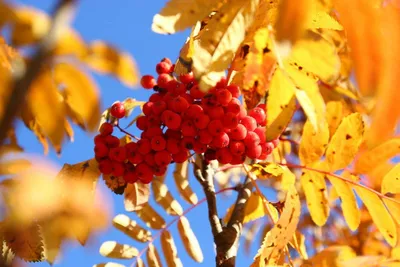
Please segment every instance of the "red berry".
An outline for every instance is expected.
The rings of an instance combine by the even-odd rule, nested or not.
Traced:
[[[239,140],[239,141],[244,139],[245,138],[247,134],[247,130],[245,126],[241,124],[239,124],[234,128],[232,129],[229,135],[230,135],[230,139],[231,138],[234,140]]]
[[[162,129],[158,127],[155,127],[153,126],[142,132],[141,136],[142,138],[146,138],[150,139],[155,136],[159,136],[163,135]]]
[[[237,115],[240,120],[246,117],[247,116],[247,112],[245,108],[242,106],[241,105],[239,113]]]
[[[235,165],[240,164],[242,164],[245,160],[246,159],[246,155],[242,154],[244,155],[232,155],[232,159],[230,163]]]
[[[226,89],[229,90],[230,94],[231,92],[232,97],[237,98],[240,96],[240,90],[239,86],[232,84],[230,85],[228,85]]]
[[[146,116],[141,116],[136,120],[136,124],[137,128],[143,131],[147,130],[148,126],[148,117]]]
[[[131,184],[136,182],[138,181],[138,177],[135,172],[136,171],[128,171],[130,172],[125,172],[124,176],[123,177],[126,182]]]
[[[154,89],[152,88],[156,85],[156,81],[154,77],[150,75],[146,75],[142,76],[141,80],[141,84],[143,88],[148,89]]]
[[[150,166],[154,166],[156,165],[155,158],[155,152],[151,152],[149,153],[144,156],[144,160],[143,160],[146,164]]]
[[[211,143],[213,139],[213,137],[209,132],[207,129],[203,129],[201,130],[200,130],[198,134],[200,143],[204,144],[206,145]]]
[[[224,128],[222,122],[219,120],[212,120],[208,125],[208,127],[207,128],[211,135],[215,136],[219,135],[224,132]]]
[[[238,120],[237,115],[231,112],[227,112],[224,117],[223,120],[223,126],[228,129],[232,129],[236,127],[238,124]]]
[[[244,154],[246,149],[245,144],[241,141],[233,141],[229,143],[229,148],[232,154],[235,156]]]
[[[119,119],[124,117],[125,115],[125,108],[122,102],[117,102],[113,104],[110,111],[110,114],[114,117]]]
[[[198,86],[199,85],[194,85],[190,90],[190,95],[195,99],[200,99],[204,97],[205,95],[205,93],[200,90]]]
[[[259,145],[251,147],[247,149],[246,148],[246,153],[247,157],[251,158],[252,159],[256,159],[260,157],[262,152],[262,147]]]
[[[249,116],[253,117],[257,122],[258,124],[262,124],[265,123],[266,117],[265,111],[262,109],[258,107],[256,107],[249,112]]]
[[[175,68],[175,64],[172,64],[169,71],[171,73],[173,73]]]
[[[154,104],[154,102],[149,102],[151,101],[147,102],[143,105],[143,106],[142,110],[145,115],[149,115],[153,113],[152,107]]]
[[[186,161],[188,157],[188,150],[184,149],[182,149],[177,153],[172,155],[172,160],[176,163],[182,163]]]
[[[220,81],[217,82],[215,86],[215,88],[220,89],[225,88],[227,85],[227,81],[225,77],[221,77]]]
[[[266,128],[264,127],[258,127],[253,131],[259,136],[260,140],[260,143],[265,143],[266,141]]]
[[[185,148],[190,150],[193,149],[195,141],[194,137],[192,137],[186,136],[182,138],[181,145]]]
[[[167,170],[167,167],[165,166],[159,166],[155,165],[157,166],[153,166],[154,175],[159,176],[160,176],[164,175]]]
[[[151,148],[155,151],[160,151],[165,149],[166,147],[166,141],[163,136],[156,136],[151,139]]]
[[[204,153],[207,149],[207,145],[203,144],[198,140],[197,139],[193,146],[193,149],[196,154],[200,154]]]
[[[220,106],[215,106],[208,108],[207,112],[211,120],[222,120],[224,116],[224,109]]]
[[[181,131],[183,136],[188,136],[195,137],[197,134],[197,130],[194,124],[191,120],[187,120],[183,122],[181,126]]]
[[[155,93],[151,95],[149,99],[149,102],[154,102],[152,103],[163,100],[164,96],[162,94],[158,93]]]
[[[266,104],[264,103],[260,103],[262,104],[258,104],[257,107],[260,108],[265,111],[266,109]]]
[[[166,62],[161,62],[156,65],[156,72],[159,74],[169,73],[170,72],[171,64],[170,64]]]
[[[162,88],[166,88],[169,81],[170,81],[174,78],[170,77],[172,76],[166,73],[163,73],[158,76],[157,82],[158,86]]]
[[[223,149],[218,149],[216,153],[216,157],[219,163],[224,164],[229,164],[232,160],[232,154],[231,154],[229,149],[227,148],[221,148]]]
[[[209,108],[210,107],[216,106],[218,103],[216,97],[214,93],[210,93],[206,95],[202,98],[202,105],[205,110]]]
[[[166,148],[170,154],[175,154],[179,152],[180,150],[180,139],[170,138],[167,141]]]
[[[198,115],[194,120],[194,123],[195,127],[199,129],[203,129],[207,128],[208,124],[209,124],[210,120],[209,116],[203,113],[199,114]]]
[[[178,130],[167,129],[165,133],[165,138],[168,139],[180,139],[181,137],[181,132]]]
[[[189,108],[189,104],[187,100],[184,98],[180,96],[177,96],[173,101],[172,106],[172,110],[178,113],[181,113],[185,111]]]
[[[120,141],[118,138],[112,135],[108,135],[110,136],[105,137],[105,141],[108,147],[111,148],[115,147],[119,147]]]
[[[127,158],[127,152],[125,147],[117,147],[115,148],[111,148],[108,155],[111,160],[120,162],[124,162]]]
[[[151,182],[153,178],[153,171],[150,166],[145,163],[141,163],[137,165],[135,169],[135,172],[139,180],[143,183],[147,184]]]
[[[230,102],[232,98],[232,94],[226,89],[222,89],[216,92],[216,94],[217,100],[219,104],[223,106],[227,106]]]
[[[239,104],[232,100],[227,106],[226,108],[226,112],[231,112],[237,115],[241,111],[241,107],[240,104]]]
[[[99,168],[100,172],[107,175],[112,173],[113,170],[112,165],[112,161],[109,159],[104,159],[99,162]]]
[[[229,144],[229,139],[230,141],[228,134],[227,135],[224,131],[223,133],[213,137],[213,139],[211,143],[211,146],[217,148],[223,148],[228,146]]]
[[[153,126],[158,127],[161,125],[161,121],[160,116],[152,115],[148,116],[146,116],[148,119],[148,125],[149,127]]]
[[[194,79],[193,73],[191,71],[190,73],[184,74],[179,76],[180,81],[184,84],[187,84],[193,81]]]
[[[112,161],[112,174],[115,176],[123,176],[125,171],[125,167],[123,163],[115,161]]]
[[[211,149],[207,149],[205,153],[204,152],[204,157],[207,162],[208,160],[208,162],[216,159],[216,151]]]
[[[154,160],[155,158],[155,163],[159,166],[166,166],[171,163],[172,158],[171,154],[167,151],[166,150],[162,150],[155,153]]]
[[[95,136],[94,139],[94,144],[96,145],[101,143],[102,144],[106,144],[105,137],[100,134],[99,134]]]
[[[132,163],[133,164],[137,164],[142,162],[143,160],[143,155],[139,153],[137,144],[133,142],[126,144],[125,147],[126,148],[128,161]]]
[[[137,143],[137,150],[140,154],[145,155],[149,153],[150,153],[151,149],[151,144],[149,139],[140,139]]]
[[[163,112],[162,116],[164,124],[170,129],[175,130],[179,129],[179,128],[181,125],[181,116],[169,110],[167,110]]]
[[[252,131],[248,131],[248,132],[244,140],[243,140],[246,147],[246,148],[250,149],[254,147],[259,145],[260,143],[260,139],[258,135],[254,132]]]
[[[241,119],[240,123],[244,125],[248,131],[253,131],[255,130],[257,126],[257,122],[256,121],[253,117],[247,116],[242,119]]]
[[[167,57],[163,58],[160,62],[165,62],[169,64],[170,65],[172,65],[172,61],[168,58]]]
[[[104,137],[108,135],[111,135],[113,131],[113,125],[109,123],[106,122],[102,124],[100,128],[100,132],[101,136],[105,136]]]
[[[165,109],[166,111],[167,105],[164,101],[158,101],[153,103],[155,104],[153,105],[152,106],[152,110],[153,114],[158,115],[160,115]]]
[[[191,119],[195,119],[197,117],[201,114],[203,113],[203,108],[199,105],[195,104],[191,104],[187,110],[186,111],[186,116]]]

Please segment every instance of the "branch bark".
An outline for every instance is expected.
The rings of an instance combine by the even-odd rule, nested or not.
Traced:
[[[213,181],[215,172],[210,165],[205,163],[203,158],[201,164],[195,165],[195,176],[202,186],[207,200],[209,216],[209,221],[212,231],[217,252],[216,259],[216,267],[234,267],[235,265],[236,257],[239,245],[239,241],[242,231],[245,206],[251,194],[252,188],[252,184],[251,179],[247,176],[243,184],[237,187],[238,194],[232,214],[226,226],[223,226],[218,214],[214,183]]]
[[[30,86],[41,70],[42,63],[46,61],[59,38],[62,31],[71,21],[76,0],[60,0],[52,13],[52,23],[48,33],[42,38],[38,45],[36,52],[27,67],[23,61],[13,62],[13,74],[14,82],[9,99],[8,100],[2,117],[0,123],[0,145],[2,145],[15,118],[19,109],[25,102],[25,98]]]

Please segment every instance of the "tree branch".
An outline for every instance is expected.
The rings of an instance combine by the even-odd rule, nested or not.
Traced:
[[[51,52],[58,40],[65,27],[68,26],[72,18],[74,8],[76,0],[60,0],[52,13],[52,23],[48,33],[42,38],[38,45],[36,52],[27,66],[26,67],[23,61],[13,62],[13,73],[14,83],[2,117],[0,123],[0,145],[2,145],[7,136],[9,130],[19,109],[25,102],[25,97],[32,83],[40,72],[42,63],[49,57]]]

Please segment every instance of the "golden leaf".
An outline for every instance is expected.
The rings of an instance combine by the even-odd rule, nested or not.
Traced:
[[[119,214],[113,218],[113,225],[114,227],[128,236],[140,242],[147,242],[151,240],[152,236],[151,232],[141,227],[136,221],[132,220],[127,216],[123,214]]]
[[[290,240],[290,239],[295,233],[297,225],[298,224],[301,210],[301,206],[299,197],[294,185],[288,189],[283,210],[279,219],[272,229],[265,235],[262,245],[258,251],[253,263],[251,266],[253,267],[257,266],[264,267],[271,265],[275,266],[279,262],[277,262],[282,255],[284,248]]]
[[[178,190],[183,199],[187,201],[189,203],[194,205],[198,202],[198,198],[197,196],[190,186],[189,181],[188,165],[189,163],[190,162],[186,161],[182,163],[176,163],[175,165],[175,169],[173,173],[174,180]]]
[[[12,70],[12,61],[19,57],[18,51],[7,45],[7,44],[3,37],[0,36],[0,66],[10,71]]]
[[[229,1],[223,4],[216,14],[210,20],[203,30],[199,34],[194,43],[193,66],[193,71],[195,76],[199,81],[199,86],[201,90],[206,91],[216,83],[224,74],[225,69],[229,66],[232,61],[234,54],[237,50],[245,37],[246,30],[250,25],[253,20],[255,11],[260,0],[242,0],[240,1]]]
[[[265,163],[267,164],[261,163],[256,163],[252,165],[251,173],[252,172],[256,175],[258,179],[263,179],[271,177],[269,176],[277,177],[283,174],[284,172],[283,167],[277,164],[271,163]],[[267,177],[264,176],[267,175]]]
[[[163,231],[161,235],[161,244],[163,253],[168,267],[183,267],[183,265],[179,257],[178,256],[177,248],[176,246],[173,238],[169,231]]]
[[[161,229],[166,226],[165,225],[165,220],[151,207],[149,203],[145,203],[141,208],[141,209],[136,211],[137,216],[149,227],[155,229]]]
[[[82,60],[87,56],[88,50],[86,44],[82,38],[79,33],[74,30],[69,28],[64,33],[59,39],[55,45],[54,49],[52,51],[53,54],[57,56],[74,56],[78,59]]]
[[[373,148],[365,152],[361,153],[357,158],[355,162],[355,171],[359,173],[367,173],[371,171],[376,166],[384,162],[389,160],[400,153],[400,138],[392,138]],[[375,164],[371,164],[372,161]]]
[[[293,84],[287,76],[279,69],[277,69],[274,74],[271,83],[269,91],[269,95],[267,101],[267,118],[266,137],[267,141],[271,141],[277,138],[283,132],[290,121],[294,113],[296,108],[295,93],[295,88]]]
[[[100,254],[103,256],[111,258],[122,259],[131,259],[139,255],[139,251],[135,248],[125,244],[120,244],[115,241],[105,241],[107,242],[103,242],[99,250]]]
[[[211,13],[218,5],[218,1],[210,0],[191,0],[187,1],[175,0],[170,0],[163,8],[159,14],[154,15],[152,26],[152,30],[157,33],[166,34],[171,34],[180,31],[184,30],[189,27],[193,26],[197,21],[200,21]]]
[[[303,132],[299,148],[299,157],[302,164],[307,165],[311,164],[319,160],[324,153],[329,141],[329,133],[328,124],[325,122],[321,123],[321,127],[317,128],[318,129],[313,128],[309,120],[307,120],[303,128]]]
[[[324,29],[339,30],[343,30],[343,28],[341,24],[334,18],[329,14],[328,15],[327,11],[332,8],[326,8],[319,2],[321,1],[312,1],[312,3],[311,7],[309,7],[311,10],[311,17],[310,19],[306,21],[306,25],[305,27],[309,29]]]
[[[31,162],[29,160],[20,158],[15,158],[17,159],[1,160],[0,163],[0,175],[14,175],[19,173],[25,170],[31,166]]]
[[[203,256],[202,250],[199,243],[197,238],[193,231],[187,218],[183,216],[179,218],[178,224],[178,228],[179,234],[182,240],[182,242],[186,250],[192,259],[199,263],[203,262],[204,257]]]
[[[331,171],[342,169],[346,167],[353,161],[354,157],[358,151],[359,147],[363,140],[364,128],[364,123],[361,114],[357,113],[353,113],[343,118],[340,124],[335,133],[332,137],[326,151],[326,156],[327,162]]]
[[[374,193],[362,187],[356,186],[352,186],[366,207],[369,212],[371,216],[373,221],[385,239],[391,246],[395,246],[397,241],[397,237],[396,226],[392,218],[381,199]]]
[[[123,83],[127,86],[132,87],[137,84],[139,75],[134,61],[130,55],[124,52],[119,51],[118,49],[102,41],[96,41],[90,44],[88,54],[84,61],[94,70],[101,73],[110,74],[115,76]]]
[[[250,196],[246,203],[244,213],[244,218],[243,223],[245,224],[263,217],[269,213],[264,209],[263,198],[257,193],[259,192],[253,192]],[[227,223],[232,215],[233,209],[234,211],[235,204],[233,204],[227,211],[226,216],[225,214],[224,222]]]
[[[179,57],[175,64],[174,71],[177,75],[182,75],[191,72],[192,66],[192,59],[194,51],[194,38],[199,32],[201,27],[201,23],[198,21],[194,27],[193,25],[190,35],[181,49],[179,55]]]
[[[343,106],[342,102],[338,101],[329,101],[326,105],[326,120],[328,124],[329,130],[329,136],[331,137],[333,136],[343,117],[344,116],[343,111]]]
[[[281,0],[279,4],[278,15],[276,22],[275,21],[276,37],[277,41],[281,42],[288,41],[294,44],[304,33],[309,20],[311,20],[311,8],[312,0],[303,0],[294,2],[289,0]]]
[[[150,193],[150,187],[148,184],[144,184],[139,182],[131,184],[130,185],[129,183],[125,189],[124,196],[124,202],[125,210],[129,212],[134,211],[141,209],[142,206],[148,202]]]
[[[395,200],[397,200],[396,202],[392,199],[383,199],[383,201],[393,218],[397,224],[400,224],[400,204],[398,203],[398,199]]]
[[[92,78],[82,70],[71,64],[63,63],[59,63],[54,68],[54,79],[60,88],[63,88],[62,94],[67,107],[67,111],[70,118],[81,127],[90,131],[95,131],[100,121],[100,92]]]
[[[309,260],[314,267],[342,267],[344,261],[355,258],[356,254],[351,247],[347,246],[331,246],[318,253]]]
[[[136,267],[145,267],[145,265],[142,259],[141,258],[137,258],[137,260]]]
[[[160,257],[158,252],[154,245],[151,243],[150,243],[146,252],[146,256],[149,267],[160,267],[162,266]]]
[[[40,235],[40,229],[38,225],[34,224],[29,227],[25,229],[19,229],[9,230],[4,232],[4,239],[7,245],[11,250],[14,254],[25,261],[31,262],[44,261],[44,250],[42,237]],[[0,245],[3,246],[3,244]]]
[[[174,216],[181,215],[182,215],[183,211],[183,209],[179,202],[173,197],[168,188],[167,185],[159,181],[155,180],[153,180],[151,184],[151,186],[153,193],[154,198],[157,203],[164,208],[165,211],[169,214]]]
[[[307,201],[307,205],[312,219],[319,227],[325,224],[328,218],[330,211],[329,203],[326,184],[324,174],[317,172],[309,170],[303,170],[300,180]],[[318,169],[321,164],[318,162],[312,165],[313,168]]]
[[[316,110],[313,104],[305,91],[297,89],[295,89],[295,94],[298,101],[307,117],[308,120],[311,124],[314,129],[318,129],[318,125],[317,114]]]
[[[400,193],[400,164],[396,164],[384,177],[382,181],[382,185],[381,192],[384,194],[389,193],[396,194]]]

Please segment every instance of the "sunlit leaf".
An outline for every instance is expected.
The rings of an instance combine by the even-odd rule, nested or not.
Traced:
[[[127,216],[123,214],[119,214],[113,218],[113,226],[128,236],[140,242],[146,242],[150,240],[151,240],[152,236],[151,232],[145,229],[139,225],[136,221],[132,220]]]
[[[130,212],[131,211],[135,211],[139,209],[145,204],[148,202],[150,193],[150,188],[148,184],[144,184],[139,182],[138,183],[128,184],[125,190],[124,197],[124,202],[125,210]]]
[[[179,234],[181,238],[185,248],[191,258],[200,263],[203,262],[204,257],[199,242],[190,225],[189,221],[186,217],[182,216],[179,220],[177,225],[178,227]]]
[[[318,253],[310,259],[312,266],[319,267],[339,267],[344,266],[343,263],[344,261],[355,258],[356,254],[352,248],[348,246],[331,246]]]
[[[396,194],[400,193],[400,164],[397,164],[385,175],[382,181],[382,185],[381,192],[384,194],[389,193]]]
[[[120,244],[115,241],[106,241],[105,243],[104,241],[99,250],[99,251],[101,255],[106,257],[120,259],[131,259],[136,256],[138,256],[139,252],[137,249],[126,244]]]
[[[197,196],[190,186],[189,181],[188,165],[189,163],[190,162],[186,161],[182,163],[176,163],[175,165],[175,169],[173,173],[174,180],[180,194],[184,200],[191,204],[195,204],[199,201]]]
[[[246,203],[246,204],[244,212],[244,218],[243,222],[244,224],[258,219],[263,217],[266,216],[267,212],[264,207],[263,200],[261,196],[256,192],[253,192],[250,196]],[[227,223],[232,215],[233,209],[234,211],[235,204],[233,204],[227,211],[226,216],[225,214],[224,222]]]
[[[165,225],[165,220],[151,207],[149,203],[146,203],[140,207],[142,208],[138,210],[137,209],[136,213],[139,218],[149,227],[155,229],[161,229],[166,226]]]
[[[324,122],[318,129],[313,128],[309,120],[307,120],[303,128],[303,132],[300,144],[299,151],[299,156],[300,160],[304,165],[308,165],[313,163],[319,160],[324,153],[329,141],[329,133],[328,124]]]
[[[183,267],[183,265],[178,255],[177,247],[176,246],[173,238],[170,232],[168,231],[163,231],[161,235],[161,245],[164,256],[168,267]]]
[[[343,117],[343,106],[342,102],[338,101],[329,101],[326,106],[326,120],[328,124],[329,130],[329,136],[332,137],[340,123]]]
[[[15,158],[17,159],[4,160],[0,161],[0,175],[14,175],[19,173],[25,170],[31,166],[31,162],[29,160],[20,158]]]
[[[158,252],[154,245],[151,242],[148,247],[146,252],[146,256],[149,267],[160,267],[162,266],[160,257]]]
[[[151,184],[152,192],[153,190],[153,195],[155,200],[159,205],[163,207],[168,214],[176,216],[178,215],[182,215],[183,211],[183,209],[179,202],[173,197],[168,188],[167,185],[162,182],[155,180],[153,180]]]

